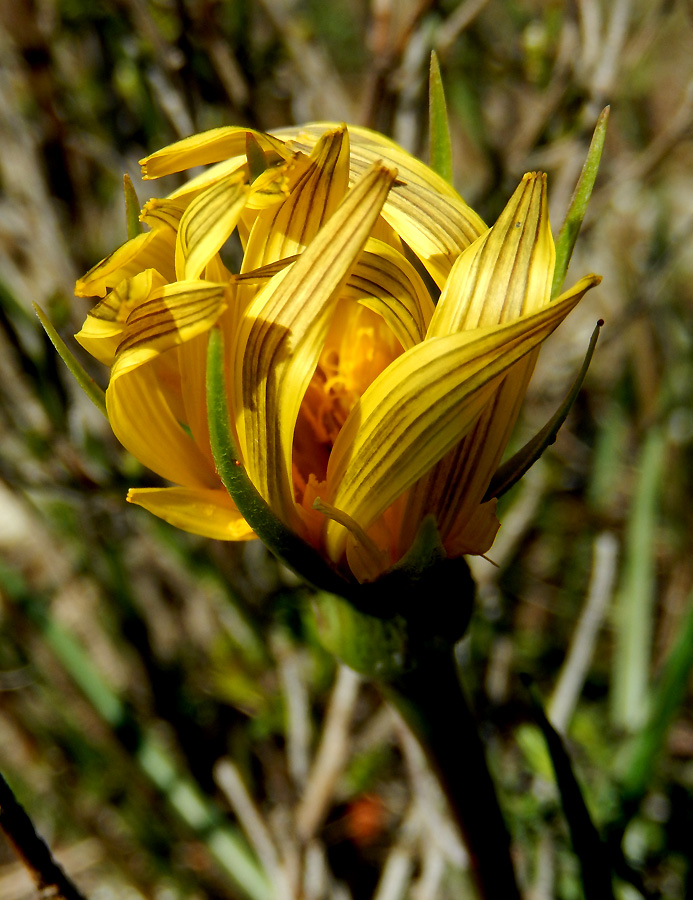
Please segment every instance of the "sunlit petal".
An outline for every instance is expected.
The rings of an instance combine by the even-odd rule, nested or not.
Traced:
[[[163,352],[205,332],[215,323],[227,305],[230,289],[228,285],[197,281],[182,281],[172,284],[166,284],[154,291],[149,298],[134,309],[128,317],[111,375],[112,380],[133,368],[142,365]]]
[[[99,303],[90,310],[82,328],[75,336],[76,340],[99,361],[110,367],[113,363],[117,349],[122,340],[128,318],[134,309],[146,301],[153,292],[165,284],[164,278],[152,268],[139,274],[124,280]]]
[[[380,241],[369,239],[365,250],[360,256],[343,292],[342,296],[358,302],[382,316],[405,349],[409,348],[423,340],[434,310],[434,304],[420,276],[402,254]]]
[[[152,268],[158,271],[167,282],[175,279],[173,250],[175,246],[176,234],[172,228],[163,227],[141,234],[127,242],[91,269],[76,283],[75,292],[78,297],[103,297],[109,289],[115,287],[123,280],[147,269]]]
[[[176,277],[181,280],[191,280],[197,278],[205,267],[230,236],[236,225],[246,202],[249,188],[244,179],[243,171],[213,184],[194,198],[185,211],[178,226],[175,254]]]
[[[390,193],[383,209],[383,217],[404,240],[422,261],[438,285],[442,286],[453,263],[461,251],[487,229],[482,220],[459,196],[452,186],[422,163],[387,138],[365,128],[350,126],[352,145],[350,180],[354,181],[377,159],[398,169],[398,181]],[[279,137],[290,140],[292,146],[308,151],[327,129],[334,127],[328,123],[315,123],[305,126],[282,129],[276,132]]]
[[[418,345],[395,360],[365,393],[345,424],[332,451],[327,476],[330,503],[350,515],[365,530],[399,496],[450,450],[470,429],[498,386],[499,380],[511,366],[545,340],[597,279],[591,277],[582,280],[573,290],[546,308],[505,325],[433,338]],[[338,559],[344,547],[345,529],[331,521],[327,527],[327,548],[331,559]]]
[[[235,393],[239,439],[244,448],[249,475],[264,498],[287,519],[293,517],[294,496],[291,481],[293,432],[302,398],[316,366],[329,325],[331,308],[370,232],[396,175],[381,165],[376,165],[358,183],[292,266],[277,275],[251,306],[241,327],[236,357]]]
[[[494,226],[481,237],[458,258],[442,293],[429,329],[429,336],[436,336],[508,321],[540,308],[549,302],[555,259],[555,251],[549,223],[545,175],[528,173],[524,178]]]
[[[314,148],[308,165],[293,186],[287,200],[279,206],[275,205],[262,211],[255,220],[244,255],[243,272],[257,268],[285,257],[298,253],[306,247],[338,206],[347,191],[349,170],[349,139],[347,130],[343,127],[324,134]]]
[[[140,161],[143,177],[147,179],[152,179],[197,166],[229,160],[236,158],[246,161],[246,134],[252,133],[262,148],[276,153],[276,158],[288,158],[292,151],[286,148],[283,142],[269,135],[241,126],[227,126],[214,129],[185,138],[154,153]]]
[[[549,304],[555,255],[548,217],[545,175],[530,174],[525,176],[495,225],[464,252],[455,264],[437,306],[428,332],[429,337],[510,321]],[[403,515],[399,541],[399,551],[404,553],[415,537],[417,523],[430,513],[435,516],[441,536],[444,540],[468,517],[474,516],[514,428],[537,358],[538,350],[529,354],[510,369],[470,432],[411,488]]]
[[[175,369],[165,366],[165,361],[154,360],[111,380],[105,395],[109,421],[117,438],[141,463],[169,481],[194,487],[209,488],[218,487],[219,481],[209,459],[196,445],[185,423],[176,414],[181,412],[180,383],[176,380]]]
[[[211,489],[176,487],[154,488],[132,489],[128,492],[128,501],[145,509],[174,526],[182,530],[213,539],[224,540],[248,540],[256,537],[236,508],[228,494],[223,488]]]

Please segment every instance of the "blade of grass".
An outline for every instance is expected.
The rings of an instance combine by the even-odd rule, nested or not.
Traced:
[[[551,296],[555,297],[560,293],[593,189],[598,171],[605,139],[610,107],[606,106],[602,111],[598,119],[583,168],[571,200],[570,206],[556,242],[556,261]]]
[[[38,834],[29,816],[17,800],[13,792],[4,778],[0,773],[0,829],[5,832],[34,878],[41,896],[53,896],[65,900],[85,900],[84,896],[56,861],[45,842]]]
[[[614,610],[615,636],[611,706],[612,720],[616,726],[632,732],[637,731],[643,724],[647,715],[649,667],[651,653],[653,606],[655,601],[654,582],[654,551],[658,497],[664,470],[666,439],[662,429],[652,428],[647,435],[640,454],[639,469],[628,524],[624,553],[624,568]]]
[[[430,164],[431,168],[447,181],[452,184],[453,177],[451,141],[444,90],[437,54],[433,50],[431,56],[429,78],[429,142]]]
[[[688,607],[678,637],[665,662],[659,679],[652,693],[652,702],[647,723],[634,738],[625,755],[620,782],[623,802],[626,806],[635,807],[644,796],[651,784],[656,764],[663,748],[670,725],[684,700],[693,663],[693,592],[688,600]]]
[[[33,306],[42,325],[57,352],[81,388],[98,409],[107,417],[105,397],[105,393],[86,372],[74,356],[57,332],[44,312],[35,302]]]

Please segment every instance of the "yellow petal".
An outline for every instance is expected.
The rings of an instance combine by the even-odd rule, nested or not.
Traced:
[[[461,252],[487,229],[480,218],[460,197],[451,185],[424,164],[387,138],[365,128],[349,126],[351,140],[350,181],[354,181],[377,159],[398,169],[398,181],[390,193],[383,210],[383,217],[404,240],[421,260],[438,285],[442,287],[454,261]],[[309,151],[322,133],[333,126],[329,123],[312,123],[307,125],[283,129],[274,132],[278,137],[290,141],[290,146]]]
[[[226,307],[230,289],[228,285],[197,281],[180,281],[173,284],[166,284],[154,291],[147,301],[136,307],[129,316],[111,374],[111,380],[148,361],[167,350],[195,337],[212,327]]]
[[[270,167],[257,177],[252,183],[252,192],[248,201],[248,209],[261,210],[287,199],[297,181],[307,172],[312,164],[304,154],[295,153],[281,165]]]
[[[75,295],[84,297],[105,296],[108,289],[114,287],[124,279],[150,268],[156,269],[168,282],[175,279],[174,262],[175,233],[171,228],[163,228],[141,234],[127,242],[91,269],[75,285]]]
[[[247,162],[245,154],[221,161],[208,167],[198,174],[186,180],[183,184],[168,195],[167,200],[182,204],[186,206],[192,198],[219,181],[224,180],[237,173],[241,169],[247,172]]]
[[[182,216],[188,205],[190,198],[179,200],[168,197],[166,198],[152,198],[143,207],[139,220],[155,229],[165,226],[177,230]]]
[[[281,140],[245,127],[227,126],[214,129],[185,138],[158,151],[140,161],[143,177],[149,180],[197,166],[228,160],[236,157],[246,161],[246,134],[252,134],[263,149],[274,153],[276,158],[287,158],[293,152],[286,148]]]
[[[116,436],[123,446],[145,466],[171,482],[199,488],[218,488],[219,480],[208,458],[196,445],[180,416],[182,412],[181,390],[176,365],[170,365],[166,355],[111,379],[106,392],[106,402],[109,421]]]
[[[421,477],[467,433],[494,392],[500,379],[512,365],[545,340],[591,286],[599,282],[595,276],[589,276],[551,305],[507,324],[429,339],[398,357],[366,391],[342,429],[332,451],[327,476],[330,503],[350,516],[365,530],[398,497]],[[346,538],[345,528],[329,521],[326,531],[326,542],[329,555],[336,562],[341,556]]]
[[[555,251],[549,223],[545,175],[536,173],[526,175],[494,226],[462,254],[454,265],[436,308],[429,331],[429,336],[439,336],[460,330],[481,327],[511,320],[548,304],[555,261]]]
[[[462,529],[467,546],[472,542],[472,532],[468,520],[475,518],[480,504],[509,440],[520,410],[539,352],[537,347],[513,365],[504,376],[470,431],[422,478],[418,480],[408,493],[406,506],[402,514],[398,545],[399,553],[405,553],[415,537],[417,525],[428,513],[435,516],[440,535],[446,545],[451,542],[458,546],[461,538],[454,533]],[[482,544],[486,541],[482,534],[477,543]],[[483,553],[487,548],[475,552]]]
[[[376,312],[383,317],[403,347],[407,349],[423,340],[434,310],[433,301],[421,278],[413,267],[403,255],[388,245],[370,238],[365,249],[360,256],[341,297],[355,301]]]
[[[455,264],[435,311],[428,334],[434,336],[510,321],[549,304],[555,257],[548,217],[545,175],[530,174],[525,176],[495,225],[464,252]],[[406,552],[416,533],[417,524],[428,514],[434,514],[443,541],[475,514],[514,428],[538,354],[536,350],[517,362],[506,375],[470,432],[410,490],[398,540],[400,552]]]
[[[128,501],[145,509],[174,526],[188,532],[219,540],[248,540],[256,537],[236,508],[227,492],[223,489],[198,489],[181,487],[161,488],[131,489],[128,493]]]
[[[293,432],[303,396],[316,367],[329,325],[332,308],[375,221],[396,175],[382,165],[375,165],[352,190],[290,269],[280,272],[256,298],[241,326],[236,354],[235,401],[239,437],[250,477],[272,508],[287,521],[293,517],[294,501],[291,481]]]
[[[308,166],[293,186],[287,200],[264,210],[255,219],[245,252],[242,272],[248,271],[302,251],[310,242],[337,207],[346,193],[348,181],[349,139],[345,128],[340,128],[323,135],[314,148]]]
[[[175,254],[176,277],[180,280],[191,280],[197,278],[208,263],[224,244],[235,228],[246,201],[249,189],[244,180],[245,173],[241,171],[212,185],[193,199],[182,216],[177,234]]]
[[[153,291],[165,284],[163,277],[153,269],[149,269],[144,272],[123,281],[99,303],[89,311],[87,318],[81,330],[74,338],[93,356],[107,366],[111,366],[126,327],[126,321],[133,310],[147,300]]]

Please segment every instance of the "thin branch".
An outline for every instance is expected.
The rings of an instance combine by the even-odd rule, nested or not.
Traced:
[[[276,885],[276,877],[281,868],[279,855],[268,828],[252,797],[249,793],[237,767],[232,761],[227,758],[216,763],[213,777],[229,803],[266,872]]]
[[[37,832],[29,816],[19,803],[2,775],[0,773],[0,826],[9,839],[36,882],[39,892],[49,892],[60,900],[85,900],[84,896],[67,876],[61,867],[55,860],[47,845]]]
[[[596,638],[605,616],[613,593],[617,567],[618,541],[611,532],[604,532],[595,538],[593,570],[587,599],[571,643],[568,655],[562,669],[548,709],[548,717],[557,731],[564,734],[568,726],[584,683],[593,654]]]

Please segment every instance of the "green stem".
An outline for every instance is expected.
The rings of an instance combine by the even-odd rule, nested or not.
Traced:
[[[480,895],[485,900],[521,900],[511,860],[510,838],[486,761],[484,748],[475,721],[460,685],[452,653],[429,654],[414,670],[401,675],[384,689],[387,697],[402,714],[417,736],[444,790],[470,856]]]

